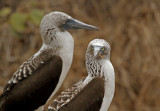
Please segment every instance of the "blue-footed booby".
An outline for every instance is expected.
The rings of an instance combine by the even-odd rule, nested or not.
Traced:
[[[52,103],[48,108],[48,111],[107,111],[114,95],[115,87],[115,76],[114,69],[111,62],[110,61],[110,50],[111,50],[110,46],[105,40],[101,39],[93,39],[89,44],[86,53],[86,65],[88,73],[88,76],[72,86],[72,87],[62,92],[61,93]]]
[[[40,31],[43,43],[43,44],[39,51],[21,65],[19,68],[13,75],[6,85],[2,94],[0,97],[0,111],[32,111],[36,109],[40,106],[45,104],[56,92],[60,87],[71,65],[73,56],[74,45],[74,41],[72,37],[68,31],[66,30],[71,29],[86,29],[97,30],[96,26],[89,25],[79,21],[64,13],[55,11],[45,15],[42,20],[40,24]]]

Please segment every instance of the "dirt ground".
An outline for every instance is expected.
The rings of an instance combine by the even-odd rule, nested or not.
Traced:
[[[66,13],[79,20],[96,26],[100,28],[100,31],[78,30],[70,31],[75,41],[74,57],[72,65],[67,77],[64,82],[60,90],[62,91],[70,86],[81,78],[87,75],[85,64],[85,53],[88,43],[92,40],[96,38],[102,38],[109,42],[112,48],[111,53],[111,61],[114,67],[116,76],[116,89],[113,101],[112,102],[109,111],[160,111],[160,41],[160,0],[27,0],[0,0],[0,11],[7,7],[11,10],[10,13],[4,16],[0,15],[0,92],[2,92],[4,86],[12,75],[20,65],[37,51],[38,51],[42,44],[39,29],[39,24],[34,24],[31,22],[25,21],[25,27],[23,31],[17,32],[14,31],[10,21],[10,16],[14,13],[18,12],[23,13],[27,13],[33,9],[37,9],[43,12],[44,15],[52,11],[61,11]]]

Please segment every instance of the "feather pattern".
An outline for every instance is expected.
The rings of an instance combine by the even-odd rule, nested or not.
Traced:
[[[53,111],[57,111],[63,106],[68,103],[82,90],[87,84],[84,84],[84,82],[85,78],[83,78],[78,82],[76,83],[71,87],[62,92],[61,93],[54,101],[49,107],[48,109],[52,110]]]
[[[19,68],[13,75],[12,77],[8,82],[5,88],[4,89],[3,94],[4,94],[10,90],[12,89],[12,87],[20,81],[22,81],[22,80],[27,78],[33,74],[35,73],[33,72],[37,70],[35,69],[37,69],[48,60],[53,56],[54,53],[55,55],[56,50],[49,48],[48,48],[44,50],[39,51],[41,52],[40,53],[38,52],[39,54],[35,56],[33,56],[23,63]]]

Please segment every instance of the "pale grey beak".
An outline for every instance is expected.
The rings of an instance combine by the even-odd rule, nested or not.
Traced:
[[[94,57],[97,58],[97,56],[100,56],[98,55],[101,48],[102,47],[99,47],[95,46],[94,49]]]
[[[60,27],[64,29],[64,30],[73,29],[83,29],[96,30],[100,30],[98,28],[92,25],[91,25],[84,23],[72,18],[73,19],[68,19],[65,24],[61,25]]]

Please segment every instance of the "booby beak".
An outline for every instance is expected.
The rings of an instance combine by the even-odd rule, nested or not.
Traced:
[[[75,19],[71,18],[72,19],[68,19],[65,24],[61,25],[60,27],[64,29],[64,30],[73,29],[83,29],[96,30],[100,30],[98,28],[92,25],[87,24],[79,21]]]
[[[99,55],[100,47],[94,47],[94,57],[97,57]]]
[[[101,49],[102,48],[97,46],[95,47],[94,48],[94,57],[96,58],[100,58],[98,57],[102,58],[104,57],[102,54]]]

